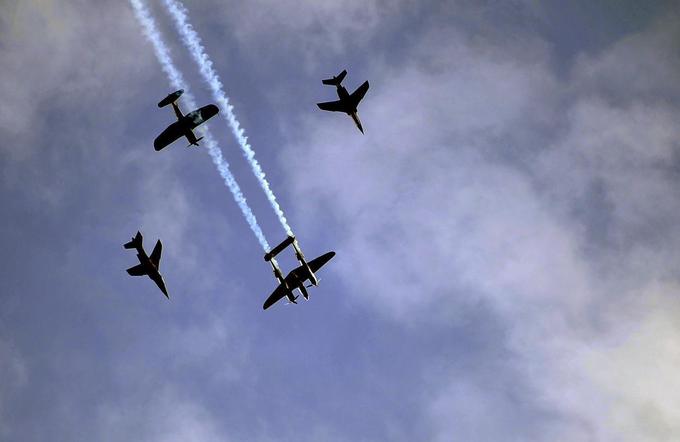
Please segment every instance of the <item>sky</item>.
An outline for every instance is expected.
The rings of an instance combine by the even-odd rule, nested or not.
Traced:
[[[320,271],[321,285],[295,307],[281,302],[265,312],[261,305],[276,285],[259,244],[205,148],[186,148],[183,140],[155,153],[152,141],[175,117],[155,104],[173,90],[128,1],[1,0],[0,5],[0,249],[0,441],[414,441],[675,441],[680,439],[680,197],[680,11],[676,2],[596,1],[534,2],[370,0],[326,1],[185,1],[189,20],[200,37],[275,196],[308,259],[334,249],[336,257]],[[207,124],[270,245],[278,244],[286,234],[225,121],[218,115]],[[199,105],[215,102],[161,0],[145,0],[174,61]],[[170,295],[168,302],[151,281],[124,273],[137,259],[121,245],[141,229],[148,251],[159,237],[164,245],[161,267]],[[364,136],[345,115],[320,111],[314,103],[335,99],[335,91],[319,81],[346,70],[344,84],[350,91],[369,79],[370,88],[359,108]],[[292,253],[278,260],[285,271],[297,264]]]

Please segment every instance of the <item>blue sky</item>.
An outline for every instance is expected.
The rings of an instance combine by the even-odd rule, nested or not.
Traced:
[[[679,200],[680,20],[674,2],[513,2],[313,1],[186,2],[190,18],[212,59],[266,175],[308,258],[333,249],[338,255],[320,274],[322,281],[308,302],[261,311],[262,303],[275,286],[261,249],[203,147],[187,150],[182,142],[155,153],[152,140],[174,117],[155,103],[172,91],[128,2],[6,1],[0,5],[0,164],[2,275],[0,304],[0,439],[15,441],[131,440],[462,441],[672,441],[680,438],[677,368],[680,364]],[[285,235],[225,123],[218,117],[208,123],[270,244],[279,243]],[[348,90],[369,79],[371,87],[359,110],[366,133],[362,137],[347,116],[318,111],[314,103],[333,99],[335,92],[319,81],[346,68]],[[159,237],[165,246],[161,267],[172,299],[168,303],[151,282],[125,274],[136,258],[121,246],[140,228],[148,250]],[[213,102],[160,0],[148,3],[173,56],[199,103]],[[287,269],[295,264],[292,255],[279,261]]]

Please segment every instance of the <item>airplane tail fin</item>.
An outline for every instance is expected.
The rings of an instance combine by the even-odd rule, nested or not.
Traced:
[[[334,86],[340,85],[347,73],[347,72],[348,71],[344,70],[339,74],[329,79],[325,79],[321,82],[326,85],[336,85]]]
[[[190,142],[189,146],[186,147],[195,146],[199,146],[199,144],[198,142],[203,139],[203,137],[199,137],[192,142]]]
[[[136,235],[128,242],[123,245],[125,249],[129,249],[141,247],[142,245],[142,234],[138,231]]]
[[[174,92],[165,97],[165,98],[158,103],[158,107],[161,108],[168,105],[173,103],[182,95],[184,91],[181,89],[179,90]]]

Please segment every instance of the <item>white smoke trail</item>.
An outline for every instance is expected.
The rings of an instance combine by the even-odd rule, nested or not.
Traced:
[[[213,64],[201,43],[201,39],[188,21],[187,10],[182,3],[176,0],[164,0],[164,4],[173,19],[184,44],[199,67],[201,75],[211,88],[213,99],[217,101],[221,110],[221,114],[226,120],[232,132],[250,165],[253,172],[265,193],[282,226],[288,234],[292,236],[292,231],[276,198],[272,191],[261,167],[255,157],[255,153],[249,144],[242,128],[233,111],[233,106],[229,104],[229,100],[224,91],[222,82],[212,66]]]
[[[170,82],[174,89],[184,89],[185,102],[193,109],[197,106],[192,94],[188,92],[186,84],[181,73],[174,65],[167,47],[161,37],[154,20],[145,4],[140,0],[130,0],[136,17],[142,26],[146,38],[152,43],[155,54]],[[270,247],[238,184],[230,171],[228,162],[224,159],[221,151],[209,130],[204,125],[203,130],[204,141],[211,158],[242,212],[247,222],[264,250],[268,251]]]

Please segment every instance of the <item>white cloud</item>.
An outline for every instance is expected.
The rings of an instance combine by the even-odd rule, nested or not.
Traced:
[[[572,205],[592,192],[594,183],[601,183],[605,199],[612,205],[612,222],[607,226],[609,230],[607,234],[619,242],[631,240],[650,228],[650,224],[673,219],[680,209],[680,205],[672,195],[676,186],[675,165],[680,130],[677,123],[678,109],[663,102],[642,103],[620,106],[608,103],[600,97],[584,96],[577,101],[566,116],[568,128],[564,137],[543,156],[543,173],[546,181],[556,181],[560,184],[552,186],[555,198]]]
[[[147,69],[155,60],[140,56],[138,49],[140,37],[127,5],[109,2],[94,5],[89,2],[36,1],[19,1],[9,7],[11,11],[4,19],[8,24],[0,29],[0,38],[3,42],[0,52],[4,67],[0,75],[0,131],[3,135],[3,148],[15,159],[25,159],[35,153],[35,148],[46,140],[40,138],[66,121],[75,119],[87,125],[89,113],[99,112],[116,115],[122,104],[128,102],[137,92],[127,81],[130,71],[140,74],[154,71]],[[91,7],[98,20],[83,20],[83,16]],[[61,111],[63,118],[48,122],[47,116]]]
[[[99,412],[98,425],[99,433],[98,440],[111,441],[129,440],[162,441],[177,441],[206,442],[230,440],[229,436],[223,433],[213,415],[197,402],[178,393],[170,387],[166,387],[150,395],[132,395],[128,398],[118,403],[110,403],[102,406]]]
[[[680,304],[678,300],[680,285],[676,283],[670,285],[650,286],[649,290],[641,293],[640,314],[633,316],[634,323],[611,324],[614,330],[609,339],[588,350],[583,361],[590,379],[610,400],[605,412],[607,427],[621,435],[618,440],[637,441],[674,441],[680,434],[680,404],[677,399],[680,392],[680,382],[677,375],[677,368],[680,364]],[[621,322],[619,317],[614,321]]]
[[[344,50],[349,43],[364,43],[390,18],[415,5],[413,1],[387,1],[377,0],[365,1],[353,0],[344,2],[305,0],[294,4],[272,0],[258,0],[249,2],[231,2],[227,4],[214,5],[213,11],[222,11],[221,17],[230,24],[230,29],[242,45],[249,47],[269,44],[273,41],[293,49],[295,47],[315,52]]]
[[[571,252],[567,243],[563,245],[561,229],[536,199],[529,181],[518,172],[486,160],[480,152],[492,145],[505,148],[499,141],[517,125],[530,110],[544,106],[540,93],[552,84],[542,65],[533,63],[527,68],[489,48],[476,57],[475,44],[463,45],[456,39],[446,39],[438,54],[430,55],[437,65],[410,66],[398,73],[381,67],[374,68],[373,77],[381,79],[369,92],[360,111],[367,133],[365,138],[358,134],[349,119],[338,114],[316,114],[303,130],[312,134],[310,139],[299,143],[286,153],[282,163],[289,164],[295,159],[305,173],[291,178],[292,186],[299,195],[296,201],[318,204],[324,201],[334,201],[330,208],[347,233],[343,254],[357,258],[351,261],[339,260],[355,293],[404,318],[451,302],[468,302],[452,292],[486,284],[498,284],[503,291],[511,288],[519,270],[540,277],[538,257],[543,243],[552,242],[556,249],[547,259],[560,261]],[[525,289],[544,292],[545,287],[526,283]],[[575,264],[564,265],[571,257],[554,265],[566,271]],[[311,213],[318,210],[303,205],[302,212]],[[433,35],[427,42],[438,40]]]
[[[680,92],[680,86],[677,81],[677,74],[680,69],[680,60],[675,55],[680,31],[677,25],[677,14],[669,14],[644,31],[630,35],[622,39],[601,53],[579,56],[573,71],[575,86],[582,91],[602,95],[625,102],[632,100],[639,101],[651,98],[664,99],[675,96],[676,101]]]
[[[497,344],[508,348],[516,358],[504,370],[517,368],[526,384],[525,399],[556,419],[550,424],[541,423],[540,434],[551,440],[651,440],[656,437],[677,438],[676,410],[660,385],[674,385],[676,330],[668,326],[670,319],[644,326],[631,338],[630,326],[644,319],[631,313],[642,306],[636,299],[647,297],[655,276],[675,274],[677,231],[674,214],[678,213],[674,167],[678,144],[677,105],[648,97],[646,88],[617,88],[618,81],[631,75],[624,62],[648,46],[655,47],[664,25],[622,43],[592,60],[581,59],[573,77],[562,82],[549,70],[548,54],[540,44],[521,57],[507,57],[504,45],[482,46],[464,38],[425,39],[426,55],[399,70],[375,64],[370,78],[377,78],[359,109],[367,135],[361,138],[345,116],[318,114],[309,118],[297,142],[284,153],[282,164],[303,160],[289,178],[302,214],[329,211],[328,218],[342,228],[336,269],[360,304],[374,307],[376,312],[404,322],[459,321],[466,305],[481,303],[500,315],[508,330],[507,340]],[[456,372],[450,387],[429,405],[435,423],[447,431],[456,417],[476,424],[485,417],[502,429],[513,404],[498,405],[493,392],[472,386]],[[606,343],[624,337],[634,349],[643,347],[657,331],[668,344],[653,371],[655,384],[636,394],[636,378],[645,372],[627,352],[610,352]],[[603,197],[612,206],[592,207],[583,203],[594,182],[601,182]],[[594,244],[591,228],[601,222],[620,240]],[[599,97],[590,86],[597,71],[614,77]],[[462,387],[479,407],[466,408],[451,397],[459,394]],[[605,375],[619,362],[631,364],[619,377]],[[672,50],[659,55],[673,60],[663,64],[674,67]],[[489,431],[482,440],[497,440],[502,436]],[[539,133],[547,126],[555,132],[548,138]],[[514,163],[506,161],[509,149],[515,149]],[[673,77],[666,74],[656,76],[657,81]],[[621,247],[623,241],[636,247]],[[622,382],[632,387],[615,387]]]

